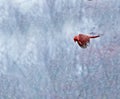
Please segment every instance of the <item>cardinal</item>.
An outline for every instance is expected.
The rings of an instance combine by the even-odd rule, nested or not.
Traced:
[[[87,48],[88,44],[90,43],[90,39],[100,37],[100,35],[94,35],[96,36],[82,34],[80,34],[74,37],[74,42],[77,42],[80,47],[83,48]]]

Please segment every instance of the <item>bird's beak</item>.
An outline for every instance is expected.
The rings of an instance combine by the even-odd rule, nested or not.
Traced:
[[[74,40],[73,38],[74,42],[76,42],[75,37]]]

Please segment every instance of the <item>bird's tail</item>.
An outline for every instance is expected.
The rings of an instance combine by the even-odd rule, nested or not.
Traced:
[[[99,35],[95,35],[97,36],[88,36],[91,38],[96,38],[101,36]]]

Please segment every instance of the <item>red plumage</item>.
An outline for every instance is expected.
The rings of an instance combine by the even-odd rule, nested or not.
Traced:
[[[100,35],[92,36],[90,35],[80,34],[74,37],[74,39],[75,43],[77,40],[77,42],[81,48],[87,48],[88,44],[89,42],[90,44],[90,40],[91,38],[95,38],[100,37]]]

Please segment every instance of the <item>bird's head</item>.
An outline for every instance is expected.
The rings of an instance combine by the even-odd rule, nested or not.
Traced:
[[[78,41],[78,37],[76,35],[74,38],[74,42]]]

